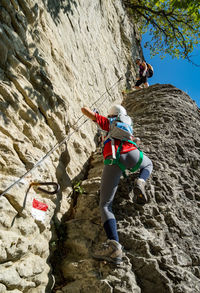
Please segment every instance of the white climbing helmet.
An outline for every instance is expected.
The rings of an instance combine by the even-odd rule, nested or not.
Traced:
[[[111,107],[108,113],[108,115],[112,116],[116,116],[114,115],[118,116],[120,114],[127,115],[127,111],[126,110],[123,106],[119,105],[115,105]]]

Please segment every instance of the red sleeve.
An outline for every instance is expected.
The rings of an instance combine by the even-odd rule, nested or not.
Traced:
[[[97,113],[95,114],[96,118],[96,122],[103,130],[108,131],[109,131],[109,128],[110,124],[109,119],[105,117],[100,115]]]

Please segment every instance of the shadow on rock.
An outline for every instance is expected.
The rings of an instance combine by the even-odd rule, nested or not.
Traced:
[[[64,14],[69,14],[69,13],[73,15],[73,7],[77,8],[77,4],[76,1],[72,0],[48,0],[47,3],[47,8],[49,12],[50,13],[53,20],[56,24],[58,24],[60,20],[59,15],[60,11],[63,11]]]

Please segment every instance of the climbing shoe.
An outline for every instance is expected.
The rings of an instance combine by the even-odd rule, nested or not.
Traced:
[[[145,181],[143,179],[137,178],[135,182],[133,192],[134,190],[134,202],[138,204],[143,205],[148,202],[148,201],[145,191]]]
[[[97,249],[96,253],[93,254],[93,258],[100,260],[105,260],[116,265],[120,264],[122,261],[122,247],[117,241],[113,240],[107,240],[105,243],[101,244],[101,246]]]

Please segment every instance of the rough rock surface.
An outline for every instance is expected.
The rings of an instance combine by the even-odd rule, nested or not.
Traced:
[[[135,135],[141,137],[143,150],[152,160],[155,167],[147,185],[147,193],[150,200],[144,207],[133,204],[133,183],[138,174],[129,174],[128,178],[121,180],[114,202],[114,209],[118,224],[120,242],[124,247],[124,262],[122,266],[115,268],[108,264],[94,260],[91,256],[93,250],[98,243],[105,240],[105,235],[101,225],[98,207],[100,178],[103,165],[100,153],[96,152],[92,158],[87,179],[82,182],[83,193],[75,197],[71,218],[65,223],[63,231],[66,236],[61,250],[57,257],[63,261],[59,264],[62,275],[58,276],[54,292],[59,293],[97,292],[168,293],[200,293],[200,250],[199,246],[200,238],[199,230],[200,220],[200,135],[197,131],[200,127],[200,113],[195,103],[182,91],[170,85],[154,85],[147,89],[134,92],[126,97],[124,104],[134,122]]]
[[[103,96],[105,102],[94,106],[105,110],[114,100],[120,102],[122,98],[121,91],[130,80],[131,54],[138,55],[142,48],[136,45],[135,30],[129,21],[120,0],[112,1],[99,1],[45,0],[41,1],[31,0],[0,0],[0,178],[0,189],[1,193],[16,180],[29,170],[57,144],[84,122],[83,118],[75,125],[80,116],[80,108],[84,105],[91,105],[122,76],[127,75],[124,81],[115,85],[109,93]],[[57,240],[55,231],[58,227],[63,215],[70,207],[72,185],[71,181],[84,176],[90,155],[95,148],[93,133],[95,125],[85,124],[77,130],[67,143],[57,149],[26,177],[0,198],[0,292],[50,292],[53,283],[53,279],[49,262],[50,248],[54,249]],[[59,194],[53,196],[44,194],[31,189],[27,193],[29,182],[34,181],[56,181],[62,186]],[[31,214],[32,201],[33,197],[49,205],[44,223],[35,220]]]

